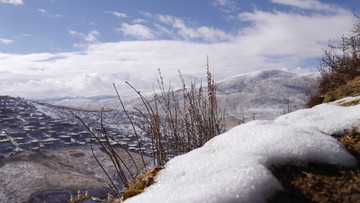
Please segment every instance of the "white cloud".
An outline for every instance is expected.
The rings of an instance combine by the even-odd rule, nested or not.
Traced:
[[[236,0],[213,0],[210,4],[211,6],[219,8],[220,10],[226,13],[234,12],[234,11],[238,10],[237,4]]]
[[[58,18],[62,17],[62,15],[56,14],[52,14],[48,11],[44,9],[40,8],[36,10],[38,11],[37,12],[41,13],[43,16],[47,16],[53,18]]]
[[[146,26],[139,24],[133,24],[131,25],[126,23],[122,23],[121,28],[118,29],[118,32],[119,31],[126,36],[130,36],[134,37],[138,39],[155,39],[156,34],[155,33],[153,30]]]
[[[176,37],[174,37],[175,33],[169,28],[167,28],[157,23],[155,23],[154,26],[157,30],[159,32],[166,35],[171,36],[174,38]]]
[[[146,30],[151,32],[152,37],[165,36],[170,39],[189,40],[189,41],[194,40],[208,42],[216,42],[232,40],[234,35],[227,33],[223,30],[211,27],[203,26],[197,26],[198,23],[191,22],[187,22],[184,20],[175,16],[158,14],[153,14],[141,11],[140,10],[140,14],[154,21],[152,30],[150,27],[145,26]],[[127,25],[126,23],[122,25]]]
[[[48,13],[48,11],[44,9],[40,8],[36,10],[39,12],[42,13]]]
[[[73,30],[69,30],[68,32],[72,35],[83,37],[84,37],[84,34],[78,32]]]
[[[140,19],[136,19],[132,21],[132,23],[137,24],[145,23],[147,21],[144,19],[138,18]]]
[[[119,18],[127,18],[127,15],[124,13],[113,11],[106,11],[106,13],[111,14]]]
[[[139,13],[140,14],[145,17],[150,18],[154,17],[153,16],[151,13],[143,11],[138,11]]]
[[[8,39],[0,38],[0,43],[7,45],[12,43],[15,41]]]
[[[316,10],[333,11],[337,12],[341,10],[344,11],[346,10],[330,4],[319,2],[321,1],[315,0],[272,0],[273,3],[275,3],[290,6],[299,8],[303,9]]]
[[[158,20],[162,23],[172,27],[176,29],[178,34],[181,38],[189,40],[190,39],[199,39],[203,40],[207,42],[217,42],[230,40],[234,37],[232,35],[228,34],[223,31],[222,30],[210,27],[203,26],[195,27],[190,27],[185,24],[184,20],[181,19],[173,16],[165,15],[157,15]]]
[[[17,5],[21,5],[24,4],[23,0],[0,0],[0,3],[5,3]]]
[[[202,26],[196,29],[196,31],[198,34],[198,36],[206,41],[211,42],[217,42],[230,40],[234,37],[233,36],[221,30],[210,27]]]
[[[318,15],[310,16],[292,13],[256,11],[243,13],[238,16],[240,21],[248,21],[252,23],[252,26],[244,29],[238,39],[244,46],[249,47],[248,51],[263,55],[284,56],[303,57],[320,56],[322,51],[320,47],[325,48],[330,38],[331,39],[337,39],[345,32],[351,30],[353,17],[351,11],[345,14],[341,13],[337,15],[327,16],[329,15]],[[282,59],[286,61],[286,57]]]
[[[86,34],[72,30],[68,30],[69,34],[70,34],[74,36],[81,38],[85,43],[86,41],[86,44],[83,43],[78,43],[74,44],[74,47],[81,48],[85,47],[87,43],[88,44],[90,43],[94,43],[98,42],[98,38],[100,34],[101,33],[96,30],[93,30]]]
[[[91,30],[85,38],[85,41],[89,43],[93,43],[98,41],[97,38],[100,34],[97,30],[92,30],[92,32]]]

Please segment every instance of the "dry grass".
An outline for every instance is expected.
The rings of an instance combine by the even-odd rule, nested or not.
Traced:
[[[339,105],[342,106],[352,106],[360,104],[360,100],[355,100],[353,101],[340,103]]]
[[[330,102],[341,99],[346,97],[353,96],[351,97],[359,96],[360,94],[360,76],[359,76],[354,79],[347,82],[346,84],[334,89],[333,91],[330,91],[325,94],[324,101],[325,103]]]

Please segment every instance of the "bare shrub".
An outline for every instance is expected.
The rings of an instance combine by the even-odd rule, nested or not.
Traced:
[[[327,92],[332,91],[337,88],[347,83],[347,81],[351,80],[360,75],[360,17],[355,14],[356,24],[355,22],[354,27],[350,35],[342,37],[340,41],[331,43],[329,43],[327,51],[326,49],[322,56],[319,68],[320,74],[319,89],[318,93],[311,95],[309,99],[308,106],[313,106],[323,101],[322,99]]]
[[[107,133],[106,129],[103,124],[103,110],[101,113],[100,129],[101,127],[101,134],[99,135],[90,128],[89,125],[84,122],[81,118],[76,115],[74,115],[85,127],[92,136],[93,139],[99,144],[102,151],[106,153],[111,161],[112,165],[114,166],[117,178],[112,177],[95,155],[93,148],[93,142],[91,141],[90,143],[92,154],[96,161],[99,165],[107,177],[110,183],[109,186],[113,192],[118,198],[122,198],[121,191],[122,186],[115,180],[118,178],[125,188],[129,188],[131,182],[135,180],[137,175],[140,174],[141,171],[139,167],[133,157],[128,150],[124,147],[116,140]],[[131,170],[129,166],[124,162],[124,157],[119,156],[119,154],[113,146],[111,142],[114,142],[124,150],[131,160],[136,170],[135,173]],[[143,165],[143,169],[146,166],[142,152],[141,154],[140,152]]]
[[[110,159],[115,169],[117,177],[112,177],[93,153],[94,157],[110,181],[109,187],[112,189],[114,194],[119,198],[125,199],[140,193],[147,187],[154,182],[154,177],[172,157],[185,153],[202,146],[209,140],[221,133],[225,131],[225,125],[222,124],[223,114],[218,110],[215,84],[207,62],[207,88],[193,84],[192,82],[188,88],[179,70],[179,75],[182,85],[182,89],[178,90],[174,90],[171,86],[165,89],[164,80],[159,69],[159,73],[158,86],[159,90],[154,92],[153,98],[146,98],[133,86],[130,83],[126,82],[137,94],[142,102],[143,108],[134,108],[142,118],[142,122],[136,123],[129,114],[118,92],[115,84],[113,84],[121,106],[131,124],[133,131],[135,135],[142,161],[142,167],[140,168],[126,148],[122,147],[131,159],[136,169],[136,173],[133,173],[125,163],[124,158],[119,155],[114,148],[111,143],[116,142],[121,147],[119,143],[108,134],[104,125],[101,113],[101,134],[99,135],[93,131],[82,119],[75,115],[76,118],[83,124]],[[143,154],[143,148],[144,144],[137,131],[136,125],[151,138],[151,148],[153,160],[153,168],[147,168]],[[117,181],[119,179],[126,189],[121,193],[120,187]]]
[[[205,89],[201,84],[198,88],[193,82],[187,87],[180,71],[179,75],[182,85],[182,89],[175,91],[171,86],[165,88],[163,77],[159,69],[158,90],[154,94],[151,103],[138,90],[128,83],[127,83],[138,95],[142,101],[145,111],[138,108],[134,108],[142,115],[144,122],[139,127],[151,137],[152,150],[154,159],[154,165],[158,166],[162,166],[173,157],[185,153],[202,146],[209,140],[225,131],[225,127],[222,123],[223,115],[218,109],[216,95],[216,86],[209,69],[209,65],[207,65],[207,86]]]

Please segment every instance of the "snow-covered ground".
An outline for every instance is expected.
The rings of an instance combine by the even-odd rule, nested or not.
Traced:
[[[311,162],[317,162],[345,166],[352,166],[358,163],[339,142],[326,134],[340,133],[347,129],[355,127],[360,130],[360,105],[346,107],[338,106],[339,101],[328,104],[323,104],[310,109],[300,110],[280,117],[272,121],[254,121],[238,126],[223,134],[216,137],[208,142],[202,147],[181,156],[175,157],[166,164],[166,168],[161,171],[155,180],[158,182],[146,189],[144,193],[126,200],[127,203],[136,202],[244,202],[264,202],[275,192],[282,189],[281,184],[269,170],[270,166],[285,164],[290,162],[296,164],[305,164]],[[341,101],[352,100],[352,97]]]

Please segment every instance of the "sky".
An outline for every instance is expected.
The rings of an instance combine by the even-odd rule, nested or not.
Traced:
[[[128,81],[142,91],[150,91],[156,84],[158,69],[162,71],[165,81],[175,86],[179,84],[178,69],[188,80],[201,81],[206,72],[207,56],[212,71],[216,79],[221,79],[238,74],[269,69],[282,69],[297,72],[317,71],[320,57],[330,40],[337,40],[351,31],[355,19],[352,13],[360,10],[360,2],[356,0],[337,1],[332,0],[180,0],[7,0],[0,0],[0,95],[8,95],[36,99],[83,96],[114,95],[112,83],[117,84],[121,95],[128,95],[131,91],[123,82]]]

